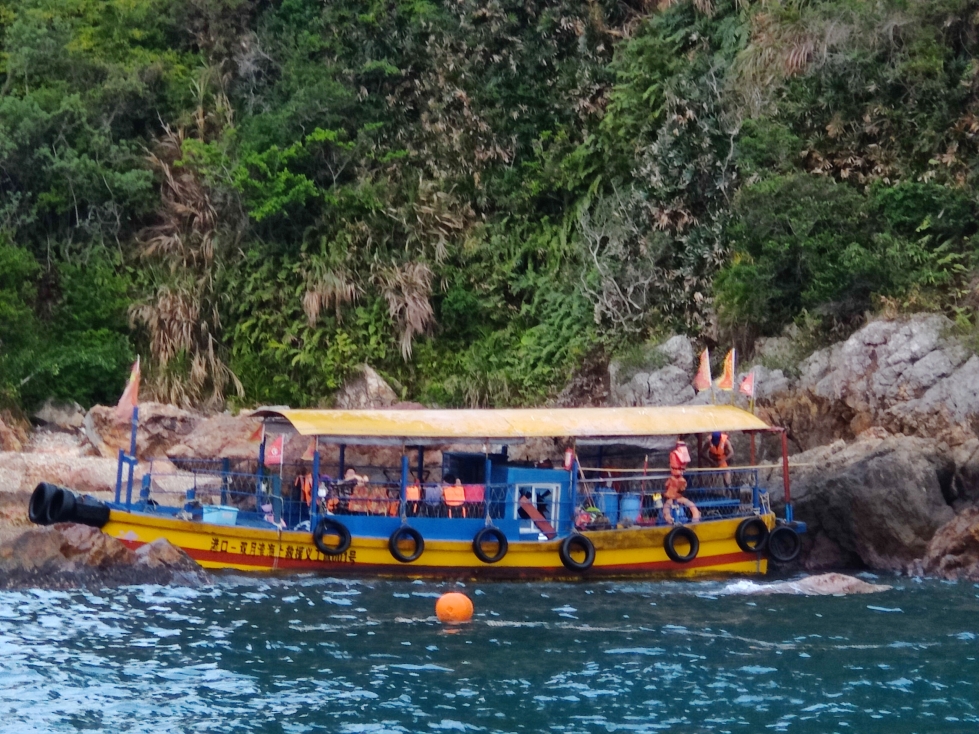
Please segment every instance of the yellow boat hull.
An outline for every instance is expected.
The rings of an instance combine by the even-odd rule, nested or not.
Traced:
[[[310,532],[281,531],[187,521],[155,515],[112,510],[109,521],[101,530],[135,548],[162,538],[182,549],[204,568],[264,572],[318,572],[331,575],[420,577],[429,578],[613,578],[688,577],[712,574],[765,574],[768,560],[761,553],[745,553],[735,542],[735,531],[744,518],[712,521],[690,526],[696,533],[701,545],[697,557],[685,564],[669,560],[663,544],[670,527],[651,527],[584,532],[596,548],[595,562],[586,572],[573,572],[563,566],[559,557],[560,540],[511,542],[506,557],[491,565],[477,560],[470,541],[426,539],[422,556],[412,563],[401,563],[391,555],[387,538],[353,537],[349,550],[337,556],[325,556],[314,546]],[[770,529],[775,525],[774,514],[761,516]]]

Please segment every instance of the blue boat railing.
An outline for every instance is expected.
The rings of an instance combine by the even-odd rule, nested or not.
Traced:
[[[547,487],[517,484],[465,485],[463,503],[446,502],[443,486],[433,483],[412,486],[403,496],[401,482],[382,481],[363,483],[335,481],[325,476],[313,491],[315,507],[311,508],[293,493],[292,472],[264,473],[230,471],[229,461],[173,462],[181,468],[175,471],[151,471],[144,475],[138,499],[125,507],[201,520],[221,506],[235,515],[234,524],[267,527],[295,528],[312,519],[311,514],[384,518],[481,520],[499,524],[506,522],[519,524],[519,533],[534,534],[552,524],[562,533],[568,531],[579,510],[595,505],[605,511],[614,503],[616,512],[607,511],[601,527],[664,524],[662,512],[667,474],[622,475],[612,479],[580,480],[571,491],[566,487],[551,494]],[[685,496],[697,505],[703,521],[753,515],[767,510],[767,494],[759,488],[757,469],[688,471]],[[528,505],[537,511],[528,513]]]

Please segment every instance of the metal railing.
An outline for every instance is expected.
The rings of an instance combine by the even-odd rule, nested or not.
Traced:
[[[321,474],[321,481],[313,490],[314,508],[294,495],[293,482],[299,469],[272,474],[231,470],[257,468],[257,462],[218,460],[180,460],[178,471],[160,472],[151,471],[144,475],[138,501],[127,505],[144,511],[167,512],[200,519],[220,506],[236,514],[235,524],[295,528],[315,515],[383,517],[507,520],[533,521],[526,504],[521,505],[521,484],[465,485],[463,502],[445,499],[445,487],[437,484],[408,485],[403,498],[401,482],[385,481],[375,482],[335,481]],[[596,526],[607,527],[660,524],[667,521],[663,514],[667,473],[653,473],[578,480],[571,491],[565,489],[558,500],[538,500],[531,506],[545,522],[577,521],[576,512],[595,505],[607,517]],[[694,470],[686,472],[687,488],[683,495],[697,506],[704,520],[754,515],[768,510],[767,494],[759,488],[757,469],[736,468],[716,470]],[[576,522],[579,527],[597,527]]]

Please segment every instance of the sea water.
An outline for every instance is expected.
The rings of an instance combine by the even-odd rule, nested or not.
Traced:
[[[304,577],[288,579],[219,575],[205,588],[143,586],[97,591],[0,592],[0,732],[658,732],[979,732],[979,588],[971,584],[887,578],[896,588],[883,594],[828,597],[758,595],[758,585],[738,581],[598,583],[445,583]],[[437,596],[453,589],[471,596],[477,612],[471,624],[442,627],[432,615]]]

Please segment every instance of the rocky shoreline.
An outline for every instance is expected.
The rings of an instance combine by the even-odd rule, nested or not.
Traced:
[[[791,447],[794,516],[808,524],[802,555],[793,570],[813,572],[861,569],[979,580],[979,390],[979,359],[953,336],[950,322],[940,315],[928,314],[871,322],[842,343],[814,352],[791,367],[785,355],[794,353],[791,336],[759,344],[760,365],[755,366],[758,389],[758,414],[787,430]],[[13,541],[28,528],[26,502],[37,481],[50,481],[105,499],[113,494],[118,450],[129,445],[129,427],[113,421],[110,408],[98,405],[86,413],[77,407],[48,405],[34,420],[40,425],[31,433],[0,423],[0,543]],[[255,456],[257,421],[229,415],[206,416],[167,405],[144,403],[137,440],[141,458],[152,460],[158,470],[174,459]],[[647,355],[629,366],[611,363],[601,405],[664,405],[706,402],[707,394],[695,395],[690,386],[695,350],[689,339],[678,336],[649,349]],[[337,398],[342,407],[419,407],[397,403],[397,395],[366,365]],[[775,442],[759,441],[759,460],[773,464],[764,479],[777,506],[782,498],[782,479]],[[286,461],[298,461],[307,446],[295,440],[286,446]],[[737,451],[746,456],[748,446],[735,444]],[[771,366],[779,359],[786,363],[784,369]],[[549,446],[536,446],[531,450],[547,452]]]

